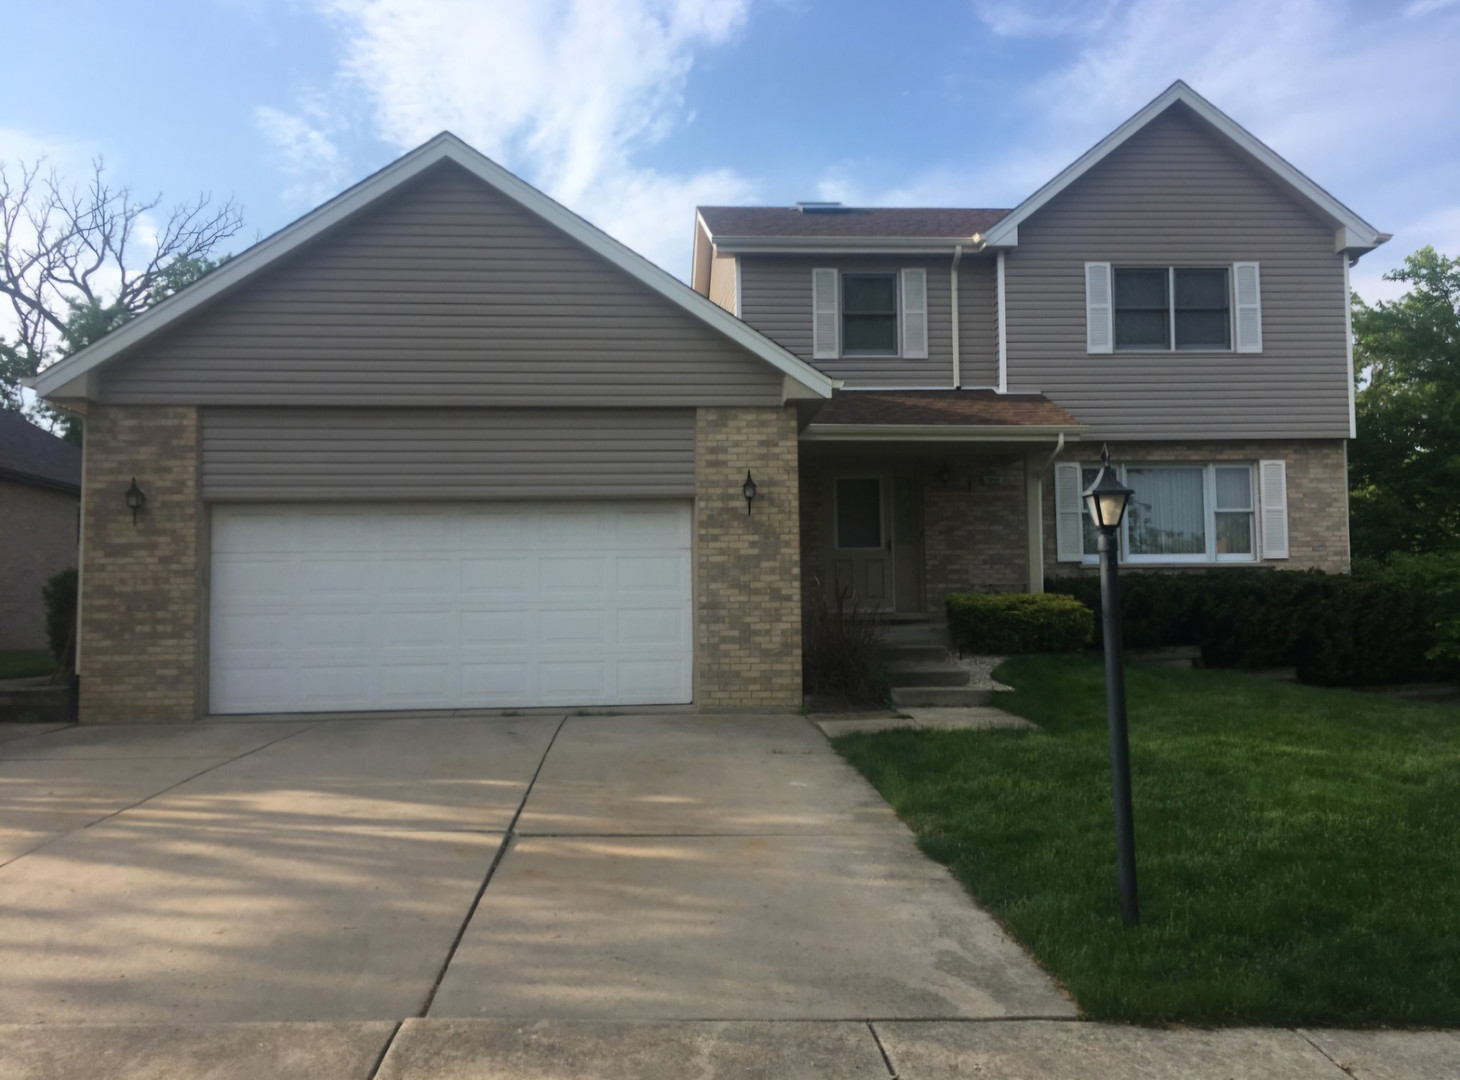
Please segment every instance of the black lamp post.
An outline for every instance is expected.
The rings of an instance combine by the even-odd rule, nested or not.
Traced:
[[[1107,698],[1107,709],[1122,920],[1129,927],[1139,921],[1133,828],[1133,820],[1120,616],[1118,569],[1118,531],[1133,490],[1120,483],[1109,460],[1108,447],[1102,450],[1102,467],[1094,482],[1082,493],[1090,516],[1098,531],[1098,547],[1101,563],[1101,595]]]

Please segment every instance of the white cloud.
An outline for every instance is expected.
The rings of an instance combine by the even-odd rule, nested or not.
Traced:
[[[291,113],[267,106],[259,106],[254,113],[255,125],[274,146],[280,168],[291,181],[282,194],[287,202],[312,206],[337,194],[343,185],[348,166],[331,132],[339,126],[318,99],[302,103],[299,112]]]
[[[1404,18],[1419,18],[1450,7],[1460,4],[1460,0],[1415,0],[1404,9]]]
[[[1102,4],[1089,0],[974,0],[974,9],[981,21],[997,36],[1017,38],[1085,35],[1095,32],[1105,25],[1116,7],[1116,0],[1105,0]]]
[[[695,202],[742,201],[752,196],[753,184],[726,168],[677,176],[647,167],[639,155],[690,120],[683,94],[697,52],[731,42],[746,21],[748,0],[503,0],[489,5],[470,0],[316,0],[317,5],[340,25],[344,39],[339,84],[328,96],[337,106],[325,111],[318,95],[305,112],[259,111],[260,121],[302,173],[321,178],[342,165],[331,125],[345,124],[346,101],[363,101],[371,132],[400,152],[446,128],[661,265],[684,272]]]

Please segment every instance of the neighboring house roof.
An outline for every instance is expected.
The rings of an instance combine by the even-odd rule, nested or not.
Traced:
[[[677,279],[489,159],[449,132],[443,132],[373,175],[219,267],[199,281],[119,327],[94,344],[46,368],[35,379],[35,389],[43,396],[65,400],[95,396],[88,377],[100,366],[134,348],[141,341],[251,279],[271,265],[364,210],[439,163],[450,160],[782,372],[788,380],[788,397],[828,398],[836,382],[697,293]]]
[[[1077,435],[1082,427],[1074,416],[1042,395],[1001,393],[993,390],[948,390],[840,390],[813,418],[807,433],[813,438],[968,438],[972,433],[993,439],[1046,438],[1058,434]]]
[[[1368,252],[1392,237],[1372,226],[1179,79],[1167,89],[990,228],[984,238],[989,247],[1018,245],[1018,226],[1166,110],[1179,104],[1188,108],[1263,171],[1284,184],[1335,224],[1335,251]]]
[[[870,208],[832,207],[807,210],[791,207],[754,207],[706,206],[697,211],[716,243],[736,238],[793,237],[798,238],[850,237],[861,238],[970,238],[985,231],[1010,212],[1006,209],[914,208]]]
[[[80,448],[32,424],[19,413],[9,410],[0,410],[0,477],[33,485],[79,494],[82,468],[82,452]]]

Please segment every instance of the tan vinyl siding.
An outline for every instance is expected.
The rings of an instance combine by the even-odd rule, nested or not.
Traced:
[[[733,314],[739,315],[737,308],[737,261],[735,256],[716,254],[713,258],[711,264],[708,299]]]
[[[948,259],[823,256],[739,256],[741,319],[792,353],[851,386],[948,387],[952,385],[951,342],[950,255]],[[832,266],[844,272],[894,272],[920,266],[927,270],[929,356],[925,361],[899,358],[846,357],[835,360],[812,360],[812,269]]]
[[[1086,438],[1165,439],[1200,438],[1342,438],[1348,435],[1348,384],[1343,257],[1333,252],[1333,228],[1210,133],[1181,105],[1158,118],[1023,224],[1005,265],[1010,390],[1041,391],[1091,428]],[[1107,261],[1119,266],[1226,266],[1245,259],[1260,262],[1264,345],[1262,353],[1171,351],[1090,355],[1086,352],[1084,262]]]
[[[959,269],[959,318],[961,383],[964,388],[996,388],[998,380],[997,282],[996,259],[992,256],[969,257],[966,252]]]
[[[112,403],[182,402],[223,405],[493,406],[778,405],[782,374],[455,165],[440,166],[336,231],[108,367],[102,377],[103,400]]]
[[[431,409],[207,408],[202,415],[202,492],[207,500],[611,498],[691,497],[695,489],[695,409]]]

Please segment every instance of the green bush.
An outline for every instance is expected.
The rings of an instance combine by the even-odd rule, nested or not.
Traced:
[[[1094,618],[1091,608],[1071,597],[1055,594],[1009,594],[948,594],[946,603],[950,633],[960,652],[1001,655],[1047,652],[1068,652],[1084,648],[1092,639]]]
[[[1444,667],[1460,666],[1460,552],[1392,555],[1382,564],[1364,563],[1355,565],[1355,577],[1385,581],[1423,599],[1434,640],[1427,651],[1428,659]]]
[[[1350,685],[1398,682],[1444,675],[1445,667],[1437,653],[1436,618],[1421,588],[1375,575],[1331,575],[1320,572],[1222,569],[1179,573],[1125,573],[1121,574],[1122,628],[1127,648],[1199,645],[1206,666],[1243,668],[1294,667],[1302,681],[1326,685]],[[1048,589],[1077,598],[1100,610],[1099,581],[1093,577],[1052,580]],[[1460,570],[1457,566],[1455,584],[1460,608]]]
[[[63,672],[71,672],[75,649],[78,594],[78,572],[74,567],[59,572],[49,578],[42,590],[46,609],[46,621],[48,640],[51,652]]]

